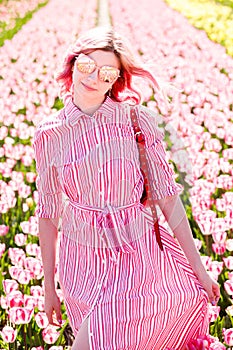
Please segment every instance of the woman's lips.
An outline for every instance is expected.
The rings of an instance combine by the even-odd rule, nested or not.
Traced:
[[[86,90],[87,89],[89,91],[96,91],[97,89],[91,87],[83,83],[82,84]]]

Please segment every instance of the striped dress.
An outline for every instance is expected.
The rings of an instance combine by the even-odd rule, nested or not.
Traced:
[[[59,252],[59,272],[60,284],[63,291],[67,314],[75,336],[83,321],[88,318],[90,350],[184,350],[190,340],[208,332],[207,296],[197,279],[177,242],[164,227],[160,226],[161,235],[164,251],[159,250],[153,231],[153,222],[150,211],[139,202],[143,191],[143,177],[141,172],[137,145],[131,122],[129,105],[115,102],[108,97],[93,116],[86,115],[77,108],[71,98],[67,98],[64,108],[55,115],[40,124],[37,128],[34,140],[34,145],[38,176],[37,185],[39,196],[37,215],[43,218],[62,217],[61,234]],[[179,193],[182,189],[174,180],[174,174],[167,162],[162,140],[163,136],[156,126],[156,116],[146,107],[138,106],[139,124],[146,138],[147,155],[150,161],[150,171],[153,175],[153,193],[155,198],[159,199]]]

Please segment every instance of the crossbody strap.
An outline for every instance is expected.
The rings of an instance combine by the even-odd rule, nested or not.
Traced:
[[[147,200],[151,210],[154,223],[154,228],[157,242],[161,250],[163,250],[163,247],[161,239],[157,215],[156,206],[152,196],[150,181],[150,177],[148,161],[147,159],[145,147],[145,138],[139,126],[137,115],[136,110],[135,112],[135,107],[131,107],[130,112],[131,119],[137,143],[141,168],[144,174],[144,183],[145,189],[147,193]]]

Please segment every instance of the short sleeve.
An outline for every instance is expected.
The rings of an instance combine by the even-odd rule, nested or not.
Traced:
[[[37,175],[36,184],[38,192],[38,203],[36,211],[36,215],[41,218],[55,218],[61,216],[62,202],[62,195],[60,183],[58,178],[58,174],[54,162],[54,148],[52,144],[51,137],[51,132],[38,127],[35,133],[34,140],[33,144],[36,164]]]
[[[170,196],[178,194],[182,192],[182,186],[175,181],[175,174],[171,166],[168,161],[166,152],[164,146],[163,140],[164,136],[163,132],[158,128],[156,114],[151,111],[146,107],[140,106],[139,111],[139,121],[141,129],[145,137],[147,157],[148,161],[150,175],[152,180],[150,182],[152,187],[153,199],[158,200]]]

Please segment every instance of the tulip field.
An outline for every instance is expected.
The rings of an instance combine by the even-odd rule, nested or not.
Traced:
[[[210,349],[214,350],[233,349],[233,56],[233,1],[191,0],[186,1],[172,0],[145,0],[135,7],[135,0],[108,0],[111,24],[120,32],[126,34],[134,49],[157,77],[162,88],[170,103],[166,102],[163,94],[155,92],[140,79],[134,81],[143,94],[143,104],[157,112],[159,124],[165,131],[165,139],[168,155],[176,173],[178,182],[184,186],[182,197],[197,246],[200,251],[204,265],[214,279],[218,280],[221,288],[221,298],[217,306],[209,305],[210,334],[214,337],[210,342],[204,338],[193,345],[193,350]],[[93,0],[80,1],[74,0],[21,0],[1,0],[0,5],[0,103],[1,107],[0,122],[0,343],[0,349],[39,350],[58,350],[67,349],[72,345],[73,337],[63,304],[62,308],[63,320],[60,328],[49,325],[44,310],[43,271],[38,236],[37,218],[34,214],[37,202],[35,161],[32,147],[35,128],[38,122],[63,106],[58,96],[58,87],[54,79],[54,75],[69,44],[73,42],[80,32],[93,27],[98,23],[98,7],[101,1]],[[63,297],[57,281],[57,290],[59,297]]]

